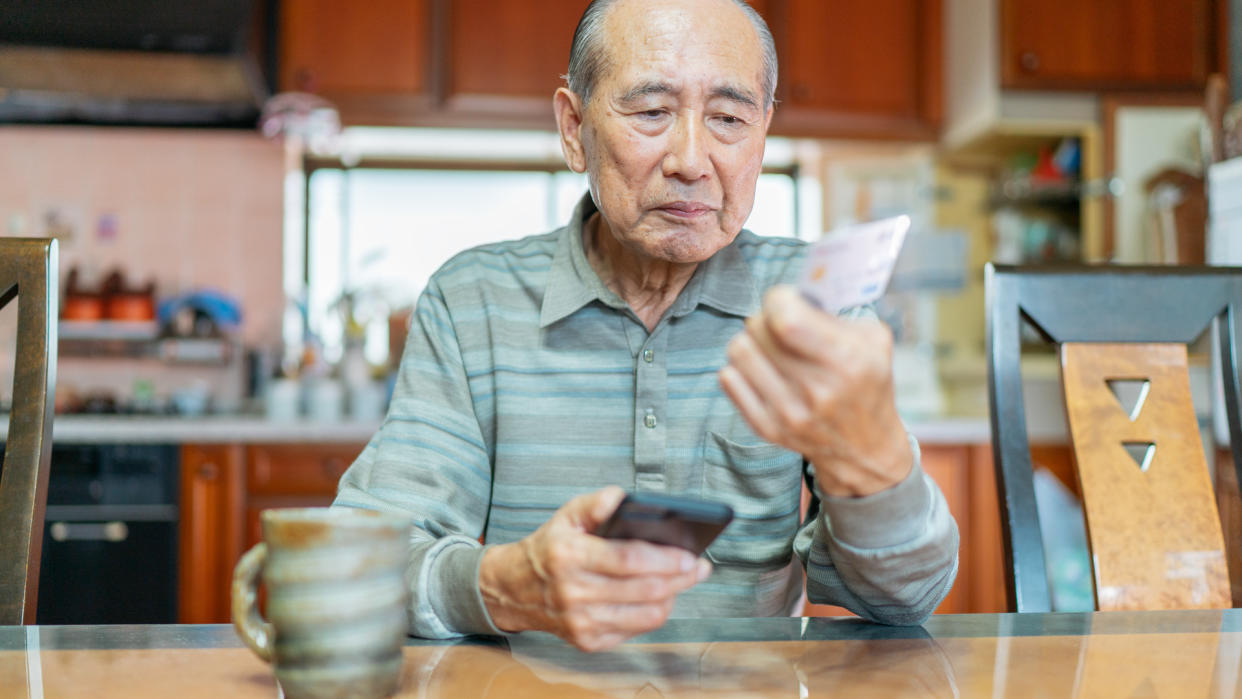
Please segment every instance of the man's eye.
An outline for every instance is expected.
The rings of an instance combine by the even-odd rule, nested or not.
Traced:
[[[639,113],[642,118],[650,120],[653,119],[657,119],[661,117],[665,114],[664,110],[656,109],[651,109],[649,110],[645,110]]]
[[[731,115],[721,115],[717,117],[718,121],[727,126],[738,126],[746,123],[741,118]]]

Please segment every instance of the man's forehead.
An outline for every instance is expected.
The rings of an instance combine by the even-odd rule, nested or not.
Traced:
[[[722,79],[735,87],[740,83],[756,82],[755,90],[762,81],[763,62],[762,51],[754,25],[731,0],[619,0],[608,13],[605,33],[606,71],[622,84],[617,86],[625,92],[643,83],[662,81],[676,85],[698,73],[725,73],[729,77]]]

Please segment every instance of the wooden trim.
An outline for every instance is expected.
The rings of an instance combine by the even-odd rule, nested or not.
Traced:
[[[1217,505],[1220,515],[1230,577],[1233,604],[1235,608],[1242,608],[1242,493],[1232,458],[1232,454],[1229,448],[1218,448],[1215,453],[1216,493]]]
[[[1215,47],[1215,65],[1212,71],[1222,75],[1228,83],[1231,73],[1231,62],[1230,58],[1231,40],[1231,10],[1230,0],[1215,0],[1215,15],[1213,25],[1216,29],[1214,37]]]
[[[921,5],[920,53],[924,70],[920,72],[919,89],[919,111],[923,121],[938,135],[943,122],[944,100],[944,40],[943,21],[944,13],[941,0],[925,0]]]
[[[935,142],[938,137],[938,129],[918,116],[899,117],[891,115],[854,113],[778,105],[768,135],[777,136],[826,138],[844,138]]]
[[[452,79],[450,54],[451,48],[451,17],[453,3],[449,0],[430,0],[429,34],[426,48],[427,52],[427,90],[431,103],[436,106],[442,105],[447,97]]]
[[[1006,47],[1011,43],[1016,29],[1013,25],[1015,14],[1006,0],[995,0],[997,7],[997,46],[995,60],[1000,61],[1000,88],[1008,88],[1020,86],[1024,77],[1010,61],[1006,59]]]
[[[1117,111],[1123,108],[1136,107],[1187,106],[1203,106],[1204,98],[1201,91],[1185,92],[1146,93],[1120,92],[1103,95],[1101,99],[1101,119],[1103,127],[1104,153],[1104,179],[1112,179],[1116,173],[1116,125]],[[1112,196],[1103,196],[1102,200],[1103,214],[1103,260],[1112,260],[1115,254],[1116,233],[1115,224],[1115,204]]]

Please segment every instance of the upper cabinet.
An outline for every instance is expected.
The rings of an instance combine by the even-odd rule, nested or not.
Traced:
[[[1041,89],[1171,89],[1203,87],[1218,61],[1217,13],[1224,1],[1204,0],[1003,0],[1001,15],[1001,74],[1003,87]]]
[[[354,122],[399,120],[401,114],[427,109],[430,98],[430,6],[433,0],[371,0],[355,3],[343,3],[338,0],[287,0],[280,5],[280,90],[311,92],[328,97]]]
[[[588,0],[456,0],[445,4],[447,10],[448,40],[444,90],[445,109],[461,119],[552,126],[552,95],[563,83],[561,76],[566,73],[573,32]]]
[[[942,90],[942,9],[940,0],[768,0],[754,5],[766,15],[776,40],[781,67],[777,95],[779,102],[772,132],[794,135],[935,139],[941,118]]]
[[[313,91],[335,102],[347,124],[406,125],[446,125],[553,128],[552,95],[566,71],[572,34],[588,0],[375,0],[351,3],[328,0],[284,0],[281,13],[281,90]],[[751,4],[770,22],[781,63],[773,133],[800,136],[935,139],[941,112],[941,0],[757,0]]]

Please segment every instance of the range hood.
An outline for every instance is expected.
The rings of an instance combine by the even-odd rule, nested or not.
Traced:
[[[255,38],[261,33],[266,3],[240,0],[5,0],[6,9],[0,13],[0,123],[94,123],[166,125],[254,125],[269,91],[260,70]]]

